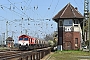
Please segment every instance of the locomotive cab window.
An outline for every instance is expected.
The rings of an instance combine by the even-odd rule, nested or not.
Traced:
[[[27,39],[29,38],[24,38],[25,41],[29,40]]]
[[[19,38],[19,40],[23,40],[23,38]]]

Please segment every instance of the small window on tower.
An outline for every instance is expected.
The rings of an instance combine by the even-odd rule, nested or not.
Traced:
[[[62,25],[67,26],[72,26],[73,22],[72,19],[65,19],[64,22],[64,24]]]
[[[75,38],[75,44],[78,44],[78,38]]]
[[[75,46],[77,49],[78,45],[78,38],[75,38]]]
[[[72,20],[69,20],[69,24],[72,24]]]
[[[63,26],[63,23],[60,19],[59,24],[59,26]]]
[[[78,24],[78,20],[74,20],[74,24]]]
[[[65,31],[67,31],[67,28],[65,28]]]

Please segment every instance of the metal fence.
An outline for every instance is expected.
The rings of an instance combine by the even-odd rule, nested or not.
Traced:
[[[20,53],[13,55],[8,56],[0,57],[0,60],[39,60],[43,58],[45,56],[51,52],[51,48],[43,48],[45,49],[40,49],[36,50],[23,53]]]

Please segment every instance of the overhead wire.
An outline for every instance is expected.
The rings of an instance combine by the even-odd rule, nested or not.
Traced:
[[[31,9],[31,11],[35,13],[38,17],[42,17],[41,15],[34,11],[32,7],[30,5],[32,1],[33,0],[30,0],[30,1],[28,5],[25,6],[27,7],[31,7],[27,10]],[[39,18],[41,19],[43,18]],[[35,20],[34,18],[33,20]],[[38,20],[38,19],[37,18],[37,20]]]
[[[10,8],[6,7],[7,6],[0,5],[3,10],[4,10],[4,7],[11,11],[15,12],[15,13],[20,15],[17,16],[22,15],[19,17],[23,16],[25,16],[13,10],[11,10],[11,5],[10,3]],[[15,7],[12,8],[15,9]],[[29,19],[29,18],[28,17],[28,19]]]
[[[49,10],[52,5],[53,1],[53,0],[52,1],[48,9]]]
[[[28,5],[27,7],[30,6],[31,2],[33,1],[31,0]]]
[[[44,17],[47,16],[48,11],[50,10],[53,2],[53,0],[52,0],[44,16]]]
[[[23,14],[15,11],[16,14],[20,15],[20,17],[25,15],[22,15],[26,12],[23,12],[22,9],[21,12],[22,10]],[[31,8],[32,11],[36,14],[38,14],[36,15],[41,17],[40,14],[39,14],[32,9],[34,8]],[[46,20],[50,20],[51,19],[47,19],[39,18],[41,19],[36,19],[42,21]],[[15,9],[17,7],[19,10],[20,12],[20,9],[14,4],[14,5],[12,4],[14,3],[11,4],[11,3],[9,4],[13,5],[14,7]],[[14,10],[11,10],[11,5],[10,7],[10,8],[7,7],[9,10],[14,12]],[[49,7],[51,7],[53,0],[52,1]],[[32,0],[30,1],[30,0],[27,0],[31,2],[29,3],[31,3]],[[26,4],[27,2],[27,1],[25,2]],[[34,18],[33,20],[35,20]],[[21,3],[21,2],[20,1],[20,3]],[[30,5],[30,7],[31,7],[31,6]],[[41,28],[42,28],[42,27],[41,26]]]
[[[32,9],[31,8],[30,3],[31,5],[32,0],[31,0],[28,2],[29,4],[28,3],[26,7],[30,7],[29,9]],[[27,9],[27,10],[28,10],[28,9]]]
[[[8,20],[8,19],[2,16],[0,16],[1,17],[5,19],[3,20]],[[0,20],[1,22],[1,18]]]
[[[53,2],[53,0],[51,1],[51,4],[50,4],[46,13],[45,16],[47,16],[47,13],[50,10]],[[49,31],[48,29],[47,31],[44,32],[44,37],[47,34],[47,31]],[[45,27],[46,26],[46,28],[50,25],[46,23]],[[44,20],[49,20],[50,22],[51,18],[49,18]],[[52,26],[51,24],[50,26]],[[52,28],[52,27],[51,28]],[[42,28],[43,29],[43,28]],[[43,30],[44,31],[44,30]],[[42,33],[41,34],[42,34]]]
[[[4,10],[4,7],[9,10],[15,12],[16,14],[20,14],[17,16],[22,15],[19,17],[25,16],[21,14],[7,7],[3,5],[2,6]],[[0,4],[0,6],[1,6],[1,5]]]
[[[82,12],[84,12],[82,10],[76,1],[77,0],[74,0],[74,1]]]
[[[9,0],[8,1],[20,11],[25,15],[31,19],[27,14],[22,11],[16,6],[14,5],[16,4],[14,4]]]
[[[52,11],[52,15],[53,15],[59,3],[59,0],[58,0],[53,12]],[[53,28],[53,24],[50,24],[49,22],[51,29]],[[49,20],[50,22],[51,18],[45,20]],[[53,0],[52,0],[51,4],[54,2],[53,1]],[[51,6],[50,4],[50,8]],[[48,29],[48,31],[49,31],[49,30]]]
[[[41,29],[40,30],[43,30],[43,20],[45,19],[40,18],[42,19],[36,19],[34,20],[39,20],[39,23],[41,24],[34,23],[36,24],[33,25],[41,25],[39,29],[37,30]],[[38,18],[38,16],[43,17],[41,15],[37,13],[38,7],[38,5],[33,7],[34,9],[35,10],[31,9],[37,16]],[[37,31],[35,32],[41,35],[42,35],[42,31],[41,32],[39,31],[40,32]],[[37,38],[39,36],[38,34]],[[41,22],[42,23],[40,23],[40,22]],[[35,33],[35,35],[36,35],[36,34]]]
[[[24,12],[23,12],[18,8],[15,6],[15,2],[14,4],[12,3],[8,0],[8,1],[20,11],[24,14],[26,13]],[[31,8],[33,12],[37,14],[37,16],[43,17],[41,15],[37,13]],[[31,0],[28,6],[30,7],[32,6],[29,6],[32,1],[33,0]],[[20,3],[22,3],[21,1]],[[42,19],[41,17],[40,19]],[[38,18],[37,20],[39,20]],[[30,0],[28,0],[28,1],[29,1]],[[22,8],[22,7],[21,6],[21,8]],[[33,18],[33,20],[34,20],[34,19]],[[46,20],[47,20],[47,19],[46,18]]]
[[[26,7],[25,12],[24,10],[25,14],[28,9],[26,8],[29,7],[28,5],[29,1],[30,0],[26,0],[28,1],[24,3],[26,4],[25,7]],[[31,4],[31,1],[30,2]]]
[[[12,10],[11,7],[12,9],[11,5],[11,3],[9,8],[3,5],[0,5],[3,10],[6,8],[7,9],[15,13],[17,14],[15,15],[19,14],[17,15],[21,17],[25,15],[20,14],[22,13],[17,12],[13,9],[15,9],[14,5]],[[37,14],[38,17],[40,15],[37,13],[32,9],[31,10],[36,14]],[[37,20],[45,20],[41,18],[40,19],[36,19]],[[31,19],[31,20],[35,20],[35,19]],[[48,20],[47,18],[46,20]],[[28,19],[29,21],[29,18]]]
[[[54,10],[52,13],[52,15],[53,15],[57,7],[60,0],[58,0]]]

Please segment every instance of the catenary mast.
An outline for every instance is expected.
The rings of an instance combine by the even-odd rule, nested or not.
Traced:
[[[90,36],[89,38],[90,34],[90,26],[89,28],[90,24],[89,17],[90,19],[89,14],[89,0],[84,0],[84,15],[83,28],[83,38],[84,42],[87,40],[89,40],[89,52],[90,50]],[[85,31],[86,28],[84,27],[88,27],[87,30],[88,31]],[[87,36],[84,34],[87,32],[88,33]],[[85,36],[86,37],[88,38],[86,40]]]

